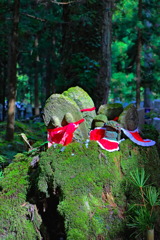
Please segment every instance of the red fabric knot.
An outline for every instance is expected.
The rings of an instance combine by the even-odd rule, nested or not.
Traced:
[[[97,108],[94,107],[90,108],[82,109],[79,111],[83,112],[88,111],[92,111],[96,109]]]
[[[85,119],[81,119],[75,122],[71,123],[70,123],[67,125],[63,127],[59,127],[54,129],[47,129],[48,133],[48,143],[49,141],[48,147],[49,147],[55,143],[58,144],[63,144],[61,145],[65,146],[72,142],[73,134],[75,130],[79,127],[79,124],[85,121]]]

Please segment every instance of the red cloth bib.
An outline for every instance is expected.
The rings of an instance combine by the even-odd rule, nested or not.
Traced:
[[[148,139],[143,139],[140,135],[138,131],[138,129],[136,129],[133,131],[129,131],[123,128],[121,128],[125,135],[132,141],[137,144],[141,146],[151,146],[155,145],[155,141]]]
[[[97,142],[100,146],[101,148],[106,150],[110,152],[116,151],[119,150],[119,141],[110,140],[106,138],[105,137],[105,133],[106,129],[104,128],[95,128],[95,129],[90,131],[90,140],[92,140],[97,141]]]
[[[48,142],[49,142],[48,146],[49,148],[52,144],[56,143],[59,144],[63,144],[61,145],[65,146],[72,142],[73,134],[74,132],[78,127],[80,123],[84,122],[84,119],[80,119],[80,120],[76,122],[70,123],[67,125],[66,126],[53,129],[47,129],[48,133]]]

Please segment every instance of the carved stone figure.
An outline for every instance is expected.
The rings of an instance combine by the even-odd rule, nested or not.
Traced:
[[[82,112],[82,115],[85,120],[88,131],[89,132],[91,128],[91,124],[93,119],[95,118],[96,114],[94,107],[94,103],[93,101],[86,91],[85,91],[81,88],[77,86],[76,87],[72,87],[68,89],[69,90],[63,92],[63,96],[64,95],[75,101],[78,106]]]
[[[127,106],[120,115],[118,121],[124,129],[126,129],[130,131],[131,131],[135,130],[138,126],[138,113],[136,107],[135,108],[134,104],[131,104]]]
[[[122,104],[118,103],[111,103],[109,104],[105,104],[100,106],[98,110],[98,114],[103,114],[107,116],[108,120],[113,120],[121,114],[123,110],[123,108]]]
[[[82,113],[81,113],[79,108],[75,101],[74,101],[68,97],[62,94],[52,94],[47,100],[44,109],[44,114],[43,116],[45,124],[48,128],[55,128],[63,126],[65,126],[69,123],[75,122],[83,118]],[[77,140],[80,140],[88,138],[88,133],[87,129],[86,124],[84,121],[83,124],[82,122],[76,131],[75,131],[74,135]]]

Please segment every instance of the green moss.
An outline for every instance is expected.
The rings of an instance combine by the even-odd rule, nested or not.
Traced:
[[[123,108],[122,104],[118,103],[109,103],[111,104],[107,104],[101,105],[99,109],[98,110],[98,114],[103,114],[107,116],[108,120],[112,120],[116,117],[117,117],[122,113],[123,109]]]
[[[92,108],[94,107],[94,103],[90,96],[89,96],[87,92],[86,92],[81,88],[77,86],[76,87],[72,87],[68,89],[69,90],[63,92],[63,95],[68,97],[72,100],[78,105],[79,109],[83,109]],[[96,114],[95,110],[91,111],[86,111],[82,112],[82,115],[85,120],[86,126],[89,133],[91,126],[91,124],[93,119],[96,115]]]
[[[152,183],[159,184],[159,158],[156,147],[141,147],[128,140],[126,140],[120,143],[120,151],[116,151],[111,153],[101,149],[95,141],[90,141],[87,148],[83,143],[74,142],[64,148],[62,145],[53,146],[45,152],[41,153],[40,159],[35,169],[30,169],[30,163],[33,159],[27,154],[18,154],[10,165],[5,169],[1,184],[2,189],[0,203],[1,207],[0,236],[3,239],[14,239],[35,240],[40,239],[40,235],[39,231],[42,221],[36,209],[36,205],[27,202],[27,195],[32,183],[32,196],[36,201],[45,200],[51,196],[59,189],[59,203],[57,207],[60,214],[64,217],[67,240],[91,240],[102,239],[113,240],[120,236],[123,238],[123,232],[125,229],[125,209],[127,202],[127,195],[131,189],[128,182],[129,175],[132,170],[139,166],[144,166],[146,170],[151,176]],[[34,206],[35,217],[33,221],[29,209]]]
[[[1,180],[0,185],[2,190],[0,195],[0,238],[7,240],[14,239],[18,240],[25,239],[23,240],[34,239],[40,239],[40,234],[35,230],[34,219],[32,222],[29,210],[29,206],[26,202],[26,197],[29,186],[29,177],[28,173],[30,161],[26,156],[22,154],[18,154],[15,158],[13,162],[4,170],[4,176]],[[41,221],[39,218],[39,225]]]
[[[55,188],[60,187],[62,193],[61,200],[58,206],[58,209],[65,219],[65,224],[67,235],[67,239],[79,239],[94,239],[100,235],[109,239],[112,239],[113,235],[116,235],[116,228],[111,235],[111,232],[105,227],[109,225],[108,229],[112,228],[112,224],[119,220],[119,208],[118,204],[124,202],[120,199],[125,192],[120,188],[121,174],[119,167],[117,167],[112,156],[116,156],[119,157],[119,153],[109,153],[100,149],[96,142],[91,141],[88,148],[86,148],[85,144],[73,143],[66,147],[63,153],[60,151],[62,146],[57,146],[57,148],[51,147],[47,152],[42,154],[39,165],[38,189],[48,197],[50,194],[50,187]],[[102,194],[105,190],[104,189],[107,183],[111,193],[113,188],[116,193],[117,191],[117,200],[113,208],[118,210],[112,213],[110,204],[107,199],[102,199]],[[111,218],[111,221],[106,220]]]

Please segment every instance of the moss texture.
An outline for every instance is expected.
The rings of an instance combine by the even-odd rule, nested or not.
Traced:
[[[138,126],[138,121],[139,121],[138,117],[138,113],[136,107],[135,108],[134,104],[129,104],[129,105],[125,107],[123,111],[119,116],[118,122],[120,123],[122,127],[130,131],[134,131]]]
[[[83,109],[93,108],[94,107],[94,103],[90,96],[88,95],[86,91],[85,91],[81,88],[77,86],[76,87],[72,87],[68,89],[69,90],[63,92],[63,95],[68,97],[74,101],[75,101],[78,106],[79,106],[80,110]],[[83,119],[84,117],[86,121],[86,125],[89,132],[91,125],[93,119],[96,115],[96,114],[95,110],[91,111],[86,111],[82,112]]]
[[[71,115],[74,122],[79,120],[83,118],[83,117],[78,106],[75,101],[74,101],[68,97],[62,94],[52,94],[47,100],[44,109],[44,119],[45,125],[49,128],[53,128],[55,120],[61,124],[59,125],[63,125],[63,123],[66,119],[65,120],[65,116],[68,112]],[[76,139],[86,139],[88,136],[88,132],[85,121],[84,122],[80,124],[79,128],[75,131],[75,135]],[[53,124],[53,125],[51,124],[52,122]]]
[[[51,195],[58,194],[59,200],[57,207],[60,214],[64,217],[66,237],[67,240],[108,240],[125,239],[124,235],[125,229],[125,212],[127,201],[127,194],[129,194],[128,178],[131,170],[138,166],[144,166],[146,171],[151,175],[153,181],[158,187],[159,181],[159,158],[156,147],[157,146],[144,148],[136,145],[129,140],[120,143],[120,151],[110,153],[101,149],[96,142],[90,140],[89,144],[81,143],[72,143],[65,148],[60,145],[53,146],[45,152],[41,153],[40,159],[36,167],[31,169],[30,164],[32,157],[25,156],[24,154],[18,154],[14,160],[5,170],[4,176],[1,182],[1,224],[0,237],[5,240],[12,239],[17,239],[32,240],[41,239],[41,234],[43,222],[39,215],[35,204],[39,201],[49,199]],[[34,207],[34,211],[30,210]]]
[[[112,103],[108,104],[105,104],[100,106],[98,110],[98,114],[103,114],[107,116],[108,120],[112,120],[116,117],[117,117],[122,113],[123,109],[123,108],[122,104],[118,103]]]
[[[29,185],[29,176],[28,174],[30,159],[23,154],[17,154],[13,162],[6,168],[5,167],[4,176],[1,180],[1,190],[2,188],[0,199],[0,239],[5,240],[14,240],[14,239],[18,240],[41,239],[38,229],[41,223],[41,219],[36,210],[36,206],[26,202]]]

